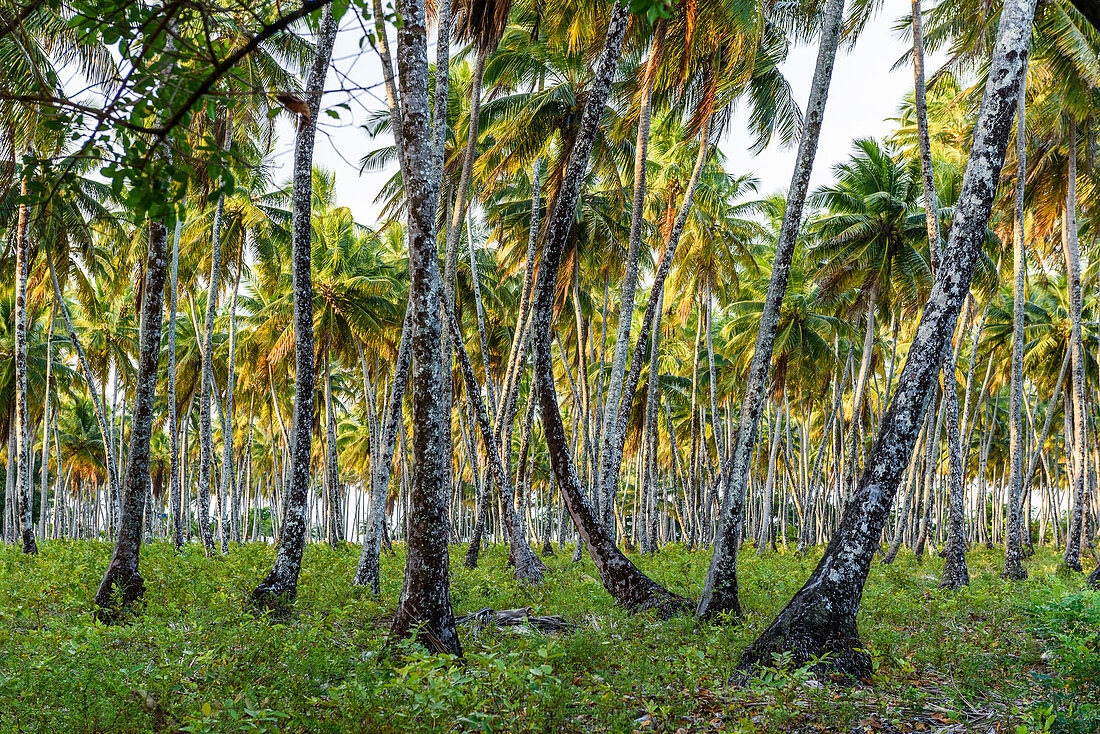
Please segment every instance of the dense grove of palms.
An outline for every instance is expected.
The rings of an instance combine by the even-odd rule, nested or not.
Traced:
[[[452,38],[447,64],[416,78],[401,57],[423,0],[405,1],[400,35],[380,7],[354,7],[337,20],[344,31],[379,29],[362,50],[383,60],[389,109],[376,106],[362,139],[363,176],[383,177],[376,221],[358,222],[335,193],[334,173],[313,166],[308,184],[313,374],[304,529],[309,541],[364,544],[357,582],[377,587],[377,553],[398,542],[425,543],[423,509],[433,503],[448,543],[470,544],[465,562],[477,565],[480,543],[507,542],[518,579],[540,582],[540,553],[592,553],[608,591],[626,606],[674,612],[689,606],[644,577],[628,559],[674,542],[700,548],[731,542],[765,553],[829,542],[859,490],[948,247],[1002,4],[945,0],[923,9],[924,44],[950,60],[928,76],[927,122],[935,200],[929,217],[919,152],[924,102],[906,98],[888,137],[856,140],[825,186],[807,191],[792,226],[787,195],[763,191],[751,171],[732,170],[718,148],[736,110],[748,110],[749,148],[798,143],[811,122],[780,71],[791,45],[812,42],[843,2],[790,4],[725,0],[632,6],[608,80],[599,77],[621,4],[460,0],[426,18]],[[960,312],[878,543],[885,554],[941,552],[952,543],[1004,545],[1010,561],[1045,543],[1064,549],[1067,569],[1090,565],[1099,531],[1100,302],[1095,113],[1100,107],[1100,33],[1070,1],[1040,2],[1030,44],[1022,149],[1012,142]],[[140,524],[145,542],[203,543],[212,556],[234,542],[282,542],[297,438],[296,320],[294,182],[270,175],[278,92],[303,96],[317,28],[302,22],[265,40],[214,86],[185,122],[195,148],[165,153],[169,169],[187,157],[186,187],[166,232],[168,275]],[[45,6],[0,36],[4,88],[24,96],[1,97],[0,437],[3,441],[5,542],[120,536],[138,390],[153,221],[79,154],[59,107],[25,100],[67,95],[62,78],[78,66],[88,78],[113,78],[113,58],[68,31],[64,4]],[[425,415],[435,415],[442,483],[424,494]],[[246,43],[256,29],[227,13],[205,32],[227,49]],[[439,381],[426,383],[422,327],[434,309]],[[786,282],[771,340],[758,339],[777,268]],[[749,451],[743,505],[729,479],[739,445]],[[432,161],[411,155],[408,125],[425,124]],[[432,272],[441,295],[405,318]],[[874,2],[852,7],[841,32],[856,34]],[[751,364],[768,357],[759,396]],[[961,461],[961,491],[952,493],[951,461]],[[418,100],[429,103],[427,123],[414,119]],[[15,17],[17,5],[0,2],[0,18]],[[318,121],[296,115],[297,135]],[[434,643],[457,651],[443,630]],[[438,262],[421,257],[434,241]]]

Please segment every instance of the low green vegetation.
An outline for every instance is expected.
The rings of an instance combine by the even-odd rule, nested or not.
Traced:
[[[294,617],[279,624],[247,611],[241,602],[272,562],[270,546],[235,546],[223,559],[206,559],[194,543],[178,558],[164,542],[143,549],[142,569],[148,586],[143,614],[129,626],[105,627],[92,620],[93,597],[111,548],[101,541],[45,542],[38,558],[0,548],[0,732],[330,732],[843,731],[1095,732],[1100,725],[1100,594],[1086,590],[1082,579],[1056,577],[1057,555],[1042,550],[1029,561],[1030,579],[1010,586],[999,579],[1001,551],[978,549],[968,557],[974,583],[957,594],[937,589],[941,560],[902,554],[893,566],[874,565],[864,596],[860,623],[864,642],[875,660],[876,680],[855,685],[815,681],[806,670],[765,670],[746,680],[735,674],[737,656],[804,581],[815,561],[793,553],[743,554],[742,601],[748,612],[743,624],[704,624],[691,617],[662,622],[645,615],[630,617],[612,606],[589,561],[569,565],[570,548],[547,560],[551,569],[544,587],[519,588],[505,568],[505,547],[492,547],[476,571],[461,566],[463,547],[453,547],[451,568],[456,614],[530,606],[533,614],[562,616],[575,627],[565,633],[544,635],[524,627],[476,630],[461,626],[466,664],[409,647],[385,648],[385,633],[400,590],[403,555],[385,556],[381,598],[349,585],[358,550],[308,546]],[[696,597],[710,554],[671,545],[653,556],[635,557],[642,568],[674,592]]]

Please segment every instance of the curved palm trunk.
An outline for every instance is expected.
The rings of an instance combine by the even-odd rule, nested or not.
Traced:
[[[38,554],[34,533],[31,497],[32,452],[28,412],[27,370],[27,286],[29,275],[29,223],[27,217],[27,204],[21,203],[19,207],[16,242],[15,344],[14,364],[16,388],[15,411],[15,428],[17,459],[16,464],[16,491],[18,521],[23,552],[29,554]],[[21,185],[21,196],[27,197],[27,182],[25,177]],[[8,467],[9,473],[12,466],[9,462]]]
[[[461,655],[450,599],[447,508],[449,497],[450,455],[448,451],[451,402],[443,399],[444,383],[448,378],[441,346],[440,302],[444,292],[436,255],[436,218],[440,181],[442,145],[434,149],[429,133],[427,19],[423,0],[401,0],[397,8],[404,22],[398,32],[397,63],[404,111],[401,148],[408,206],[408,238],[410,265],[411,344],[413,363],[410,386],[413,394],[413,474],[408,498],[407,551],[404,584],[391,630],[393,638],[413,635],[437,651]],[[440,19],[440,36],[445,39],[449,22],[446,17]]]
[[[934,388],[942,360],[942,346],[953,330],[967,292],[993,203],[1022,78],[1026,69],[1036,0],[1014,0],[1004,4],[987,83],[945,255],[926,304],[896,390],[868,458],[853,501],[848,504],[839,527],[807,582],[762,634],[742,653],[741,666],[770,664],[777,654],[790,653],[790,663],[800,666],[828,652],[828,661],[818,664],[860,677],[871,675],[871,661],[860,645],[856,620],[865,581],[889,511],[921,425],[927,397]]]
[[[949,521],[941,586],[945,588],[959,588],[970,583],[965,557],[964,518],[965,496],[963,482],[962,447],[960,437],[958,396],[952,340],[950,334],[943,346],[943,363],[944,407],[946,420],[949,466]],[[934,269],[939,267],[941,243],[938,215],[938,205],[933,174],[927,116],[923,41],[920,0],[912,0],[912,23],[914,42],[914,55],[915,103],[926,223]]]
[[[693,203],[693,199],[709,150],[709,127],[713,110],[708,110],[700,131],[700,146],[690,180],[685,191],[684,198],[671,231],[665,248],[660,257],[641,325],[639,335],[632,354],[630,371],[627,377],[619,404],[613,439],[605,468],[607,480],[605,487],[610,487],[612,500],[617,486],[625,444],[630,412],[640,379],[644,355],[650,341],[651,327],[663,298],[663,286],[675,257],[679,242]]]
[[[219,502],[221,509],[220,527],[221,535],[220,540],[222,553],[227,552],[230,532],[239,543],[239,520],[233,512],[229,501],[230,487],[235,475],[233,423],[234,411],[236,330],[236,304],[243,257],[243,236],[242,249],[238,254],[237,270],[230,301],[230,329],[226,392],[222,411],[223,455],[219,492]],[[228,516],[230,523],[225,523]]]
[[[1024,192],[1026,165],[1025,114],[1026,76],[1021,86],[1017,104],[1017,133],[1016,140],[1017,162],[1017,177],[1015,189],[1015,230],[1013,240],[1013,315],[1009,420],[1010,463],[1009,494],[1005,541],[1005,560],[1002,577],[1012,580],[1023,580],[1028,576],[1022,562],[1022,519],[1020,513],[1020,500],[1025,486],[1030,486],[1030,481],[1024,482],[1023,467],[1025,444],[1022,422],[1024,320],[1024,293],[1026,285],[1026,253],[1024,247]]]
[[[639,119],[635,152],[631,223],[619,311],[619,319],[604,415],[599,466],[600,504],[603,524],[613,532],[612,510],[618,479],[618,465],[612,470],[617,421],[623,390],[623,380],[629,348],[635,296],[638,274],[638,262],[644,213],[649,134],[652,114],[652,92],[663,53],[667,21],[661,20],[658,24],[647,64],[640,97]]]
[[[525,533],[514,507],[515,498],[511,482],[493,440],[492,429],[462,337],[461,330],[452,310],[448,306],[446,314],[468,394],[474,409],[476,420],[497,485],[503,511],[503,523],[509,538],[511,559],[514,564],[515,578],[522,583],[538,584],[542,583],[544,566],[527,543]]]
[[[804,126],[792,179],[755,347],[740,413],[740,422],[731,454],[722,473],[725,485],[712,557],[697,609],[698,616],[710,617],[720,612],[741,614],[737,594],[737,555],[750,462],[764,400],[777,326],[818,141],[842,23],[844,0],[827,0],[820,45]]]
[[[150,222],[139,338],[140,348],[130,441],[117,537],[110,563],[95,597],[97,619],[107,624],[117,621],[131,609],[134,602],[143,596],[146,587],[138,569],[144,516],[150,484],[150,443],[154,425],[155,393],[160,354],[160,342],[163,317],[163,295],[167,271],[167,230],[160,222]]]
[[[662,614],[669,614],[689,608],[688,601],[669,592],[642,573],[617,547],[607,528],[594,511],[581,486],[558,404],[553,372],[551,344],[553,303],[560,262],[604,104],[607,98],[629,20],[629,14],[623,2],[616,2],[612,8],[608,28],[581,119],[579,131],[568,161],[553,213],[548,225],[535,299],[532,333],[535,360],[534,377],[551,464],[564,502],[594,562],[604,586],[617,602],[631,611],[657,607]]]
[[[295,599],[306,538],[306,513],[310,476],[310,460],[314,381],[314,353],[311,263],[311,197],[313,149],[323,90],[338,26],[329,4],[325,8],[315,48],[314,60],[308,75],[305,92],[310,111],[309,120],[300,120],[296,134],[292,192],[292,267],[294,294],[293,307],[295,342],[295,394],[291,435],[289,480],[284,496],[277,551],[272,570],[252,593],[252,600],[259,605],[277,608]]]

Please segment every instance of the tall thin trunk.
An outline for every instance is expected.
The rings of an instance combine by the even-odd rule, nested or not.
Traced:
[[[639,95],[639,121],[635,147],[634,178],[630,229],[619,310],[619,321],[612,362],[603,422],[602,441],[599,460],[602,521],[605,526],[613,532],[611,507],[618,473],[611,477],[608,468],[612,454],[617,420],[629,347],[636,287],[638,278],[638,263],[644,214],[649,135],[652,115],[652,93],[663,53],[667,25],[667,21],[661,20],[657,26]]]
[[[697,615],[709,617],[723,611],[739,615],[740,607],[737,597],[737,555],[751,455],[755,441],[772,359],[774,341],[813,163],[816,153],[842,22],[844,0],[828,0],[825,6],[820,46],[795,167],[788,193],[786,208],[781,228],[740,414],[740,420],[734,446],[723,470],[724,490],[712,557],[697,609]]]
[[[167,230],[160,222],[150,222],[139,335],[139,359],[134,400],[134,408],[118,533],[110,563],[96,595],[97,617],[105,623],[114,622],[129,611],[133,603],[144,595],[145,586],[138,567],[144,517],[150,482],[150,443],[153,432],[157,374],[160,356],[160,343],[163,318],[163,295],[167,271]]]
[[[169,509],[173,543],[177,552],[182,551],[184,540],[181,512],[181,481],[178,420],[176,402],[176,333],[179,248],[182,225],[182,220],[177,220],[173,241],[170,271],[169,302],[167,398],[171,472],[169,496]]]
[[[218,290],[220,285],[222,225],[224,220],[225,198],[222,194],[216,203],[211,234],[211,265],[207,288],[207,296],[201,355],[200,394],[199,412],[200,424],[200,466],[198,482],[200,535],[207,556],[217,553],[210,528],[209,515],[210,491],[215,488],[211,480],[213,457],[213,441],[210,405],[212,399],[217,399],[213,374],[213,334]],[[228,111],[224,114],[226,126],[223,146],[227,151],[231,145],[232,131],[232,113]]]
[[[278,608],[296,598],[297,586],[306,539],[306,514],[310,477],[310,463],[314,383],[314,345],[311,267],[311,199],[313,150],[324,84],[338,27],[330,5],[325,7],[315,48],[315,56],[307,78],[305,93],[310,112],[309,118],[299,120],[296,134],[292,189],[292,235],[293,317],[295,340],[295,392],[291,436],[289,481],[284,493],[277,551],[272,570],[252,593],[252,599],[260,605]]]
[[[52,350],[53,337],[57,306],[56,301],[51,304],[50,317],[47,335],[46,348],[46,383],[44,392],[43,427],[43,436],[40,469],[40,534],[42,538],[46,539],[49,462],[49,443],[52,417],[51,412],[51,392],[54,390],[52,368],[53,361]],[[60,496],[55,490],[55,503],[60,501]],[[57,476],[60,477],[60,457],[58,457],[58,467]]]
[[[31,487],[32,463],[33,454],[28,415],[27,360],[27,288],[29,273],[29,226],[26,202],[19,204],[16,243],[15,344],[14,364],[16,389],[15,408],[15,428],[17,459],[16,466],[16,494],[20,535],[23,552],[29,554],[37,554],[37,544],[34,536]],[[21,185],[21,197],[27,197],[27,181],[24,176]],[[9,462],[8,472],[14,467]]]
[[[692,174],[684,193],[684,198],[659,261],[638,336],[631,359],[631,367],[622,392],[610,456],[606,459],[604,480],[605,494],[613,500],[621,466],[627,431],[629,415],[640,378],[645,351],[650,339],[651,325],[657,314],[658,304],[663,297],[663,285],[673,263],[681,235],[692,207],[693,199],[709,150],[708,138],[713,109],[712,105],[707,108],[699,136],[699,148]]]
[[[776,654],[790,653],[789,663],[799,666],[829,652],[829,659],[817,665],[861,677],[871,676],[871,659],[861,648],[856,619],[866,578],[888,513],[913,448],[926,404],[941,366],[943,344],[953,331],[962,303],[968,293],[973,270],[991,212],[1022,79],[1027,64],[1036,0],[1011,0],[1004,5],[990,70],[944,258],[925,307],[894,395],[865,464],[863,476],[824,555],[807,582],[756,641],[742,653],[741,666],[772,663]]]
[[[461,655],[450,598],[447,512],[451,458],[449,451],[451,401],[444,398],[444,383],[449,381],[449,356],[441,353],[441,302],[443,287],[436,254],[436,218],[441,176],[442,144],[434,150],[429,134],[427,19],[423,0],[401,0],[397,7],[403,22],[398,32],[397,63],[404,111],[401,150],[404,160],[410,276],[409,307],[412,312],[411,346],[413,361],[410,385],[413,396],[413,463],[415,468],[408,497],[406,568],[403,587],[391,630],[393,638],[414,635],[437,651]],[[446,40],[449,28],[449,8],[446,3],[440,19],[439,36]],[[444,113],[437,106],[437,123]],[[439,43],[440,51],[448,44]]]
[[[1024,192],[1026,165],[1025,115],[1026,75],[1020,86],[1016,114],[1016,137],[1017,171],[1015,190],[1015,222],[1013,242],[1013,314],[1009,418],[1010,468],[1005,547],[1005,560],[1002,577],[1012,580],[1024,580],[1028,575],[1022,563],[1021,543],[1022,523],[1019,506],[1024,487],[1023,468],[1025,445],[1022,423],[1024,322],[1025,317],[1026,255],[1024,239]]]
[[[1081,573],[1080,554],[1080,541],[1085,493],[1086,455],[1086,431],[1085,372],[1082,336],[1082,294],[1076,210],[1076,123],[1071,114],[1069,118],[1068,135],[1067,191],[1063,220],[1063,243],[1065,254],[1070,306],[1071,330],[1070,336],[1073,420],[1073,450],[1070,475],[1072,479],[1072,509],[1066,547],[1062,566]]]
[[[606,36],[584,107],[577,136],[568,160],[553,213],[548,224],[535,299],[532,335],[535,358],[534,377],[551,464],[563,499],[592,558],[605,587],[618,603],[631,610],[654,607],[667,614],[688,608],[687,600],[672,594],[646,576],[619,550],[607,528],[594,511],[580,483],[559,408],[553,370],[551,345],[553,305],[560,262],[575,210],[603,108],[608,96],[629,20],[629,13],[623,2],[616,2],[612,7]]]

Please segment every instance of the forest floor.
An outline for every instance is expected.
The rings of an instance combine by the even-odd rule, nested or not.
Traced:
[[[543,634],[521,627],[461,631],[466,665],[401,646],[402,655],[387,655],[384,636],[402,584],[402,554],[384,557],[382,597],[350,586],[359,547],[334,550],[312,544],[307,551],[294,618],[279,624],[250,613],[241,602],[270,566],[273,549],[263,545],[233,547],[226,558],[206,559],[194,543],[179,557],[163,542],[143,548],[142,569],[148,589],[143,614],[131,625],[106,628],[92,619],[92,600],[111,551],[103,541],[45,542],[39,557],[24,557],[8,545],[0,549],[0,732],[454,732],[733,732],[1100,732],[1100,594],[1086,590],[1082,578],[1057,576],[1058,555],[1042,548],[1028,563],[1030,580],[1014,585],[999,580],[1000,552],[980,549],[968,555],[972,586],[955,594],[937,589],[942,560],[902,553],[893,567],[875,563],[863,600],[859,629],[875,664],[875,680],[854,685],[815,681],[806,670],[762,670],[745,685],[730,682],[740,652],[803,583],[816,559],[782,551],[761,557],[746,546],[741,566],[742,624],[701,623],[689,617],[662,622],[648,616],[627,617],[602,589],[590,561],[569,565],[570,547],[558,553],[542,588],[521,588],[510,578],[502,545],[486,550],[479,570],[462,567],[463,545],[452,549],[452,589],[456,615],[529,606],[535,615],[560,615],[573,626],[561,633]],[[634,561],[673,591],[697,599],[709,555],[673,546]]]

